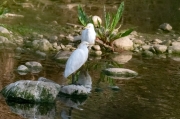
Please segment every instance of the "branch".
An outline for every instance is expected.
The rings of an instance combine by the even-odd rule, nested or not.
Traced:
[[[106,44],[102,41],[97,38],[95,41],[99,44],[105,47],[106,48],[107,48],[112,51],[114,51],[114,48]]]

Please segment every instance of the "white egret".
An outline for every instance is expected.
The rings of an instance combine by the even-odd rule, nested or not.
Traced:
[[[94,25],[92,23],[88,23],[84,30],[82,31],[81,38],[81,42],[85,41],[89,43],[91,45],[95,44],[96,34],[95,30],[94,29]]]
[[[70,75],[77,71],[87,60],[88,58],[88,54],[89,52],[88,47],[89,43],[85,41],[84,41],[82,42],[81,42],[77,49],[71,54],[66,63],[64,74],[65,79],[66,78]],[[74,76],[72,76],[73,77],[72,79],[73,84],[74,82]]]

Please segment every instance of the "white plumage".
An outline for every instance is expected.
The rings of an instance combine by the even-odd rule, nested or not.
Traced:
[[[81,42],[85,41],[89,43],[91,45],[95,44],[96,34],[96,33],[94,29],[94,25],[92,23],[88,23],[86,27],[87,28],[83,30],[81,36]]]
[[[89,53],[88,47],[87,49],[89,43],[85,41],[83,41],[78,47],[70,56],[66,63],[64,74],[65,79],[66,78],[70,75],[75,72],[87,61],[88,57],[88,51]]]

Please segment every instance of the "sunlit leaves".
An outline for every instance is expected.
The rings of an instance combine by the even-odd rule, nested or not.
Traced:
[[[121,37],[123,37],[128,35],[134,30],[132,29],[128,29],[124,31],[119,31],[119,29],[122,24],[119,24],[120,20],[121,21],[124,9],[124,2],[122,2],[118,8],[118,9],[115,15],[113,16],[111,16],[111,14],[106,12],[106,9],[104,5],[104,23],[103,25],[98,22],[98,27],[95,29],[97,34],[98,39],[104,42],[105,44],[110,45],[111,45],[112,42],[117,39]],[[81,7],[82,6],[78,6],[78,18],[82,25],[85,26],[90,22],[93,23],[91,17],[88,17]],[[120,27],[117,26],[119,25],[119,26]]]

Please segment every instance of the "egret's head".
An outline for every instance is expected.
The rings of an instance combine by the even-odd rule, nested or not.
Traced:
[[[86,27],[87,28],[94,28],[94,25],[92,23],[88,23]]]

